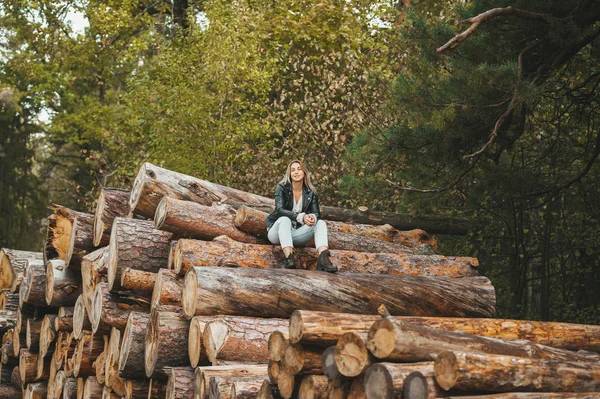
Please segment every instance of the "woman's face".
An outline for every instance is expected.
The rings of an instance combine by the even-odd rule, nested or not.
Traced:
[[[298,163],[293,163],[291,166],[291,177],[292,181],[297,182],[302,182],[305,174],[300,164]]]

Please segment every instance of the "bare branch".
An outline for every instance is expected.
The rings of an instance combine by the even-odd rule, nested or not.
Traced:
[[[446,50],[455,48],[468,38],[481,24],[497,17],[504,16],[516,16],[522,18],[544,21],[546,21],[548,17],[544,14],[536,13],[510,7],[504,8],[496,8],[489,10],[474,17],[469,18],[466,22],[471,23],[471,26],[463,32],[454,36],[452,39],[442,46],[437,49],[437,52],[442,52]]]

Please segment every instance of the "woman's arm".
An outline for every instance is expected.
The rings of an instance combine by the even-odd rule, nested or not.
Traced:
[[[306,212],[309,214],[313,214],[318,221],[320,218],[320,211],[318,195],[317,194],[313,192],[313,198],[310,205],[310,209]]]
[[[294,221],[298,218],[298,213],[291,211],[293,210],[288,210],[284,208],[284,189],[282,185],[278,184],[276,188],[275,197],[275,212],[278,217],[286,216]]]

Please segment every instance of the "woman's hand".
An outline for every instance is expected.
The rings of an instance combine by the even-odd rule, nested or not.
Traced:
[[[303,218],[304,225],[311,226],[315,225],[316,221],[316,218],[311,214],[305,214]]]

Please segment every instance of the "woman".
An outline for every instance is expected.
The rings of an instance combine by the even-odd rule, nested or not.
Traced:
[[[310,173],[303,163],[297,160],[293,160],[288,165],[284,177],[277,185],[275,195],[275,211],[268,216],[265,223],[268,231],[268,238],[272,244],[281,244],[285,258],[284,268],[289,269],[295,269],[296,267],[293,255],[293,245],[304,245],[314,238],[318,254],[317,271],[337,272],[337,268],[332,264],[329,258],[330,254],[328,248],[327,227],[324,221],[319,220],[320,212],[317,193],[310,179]]]

